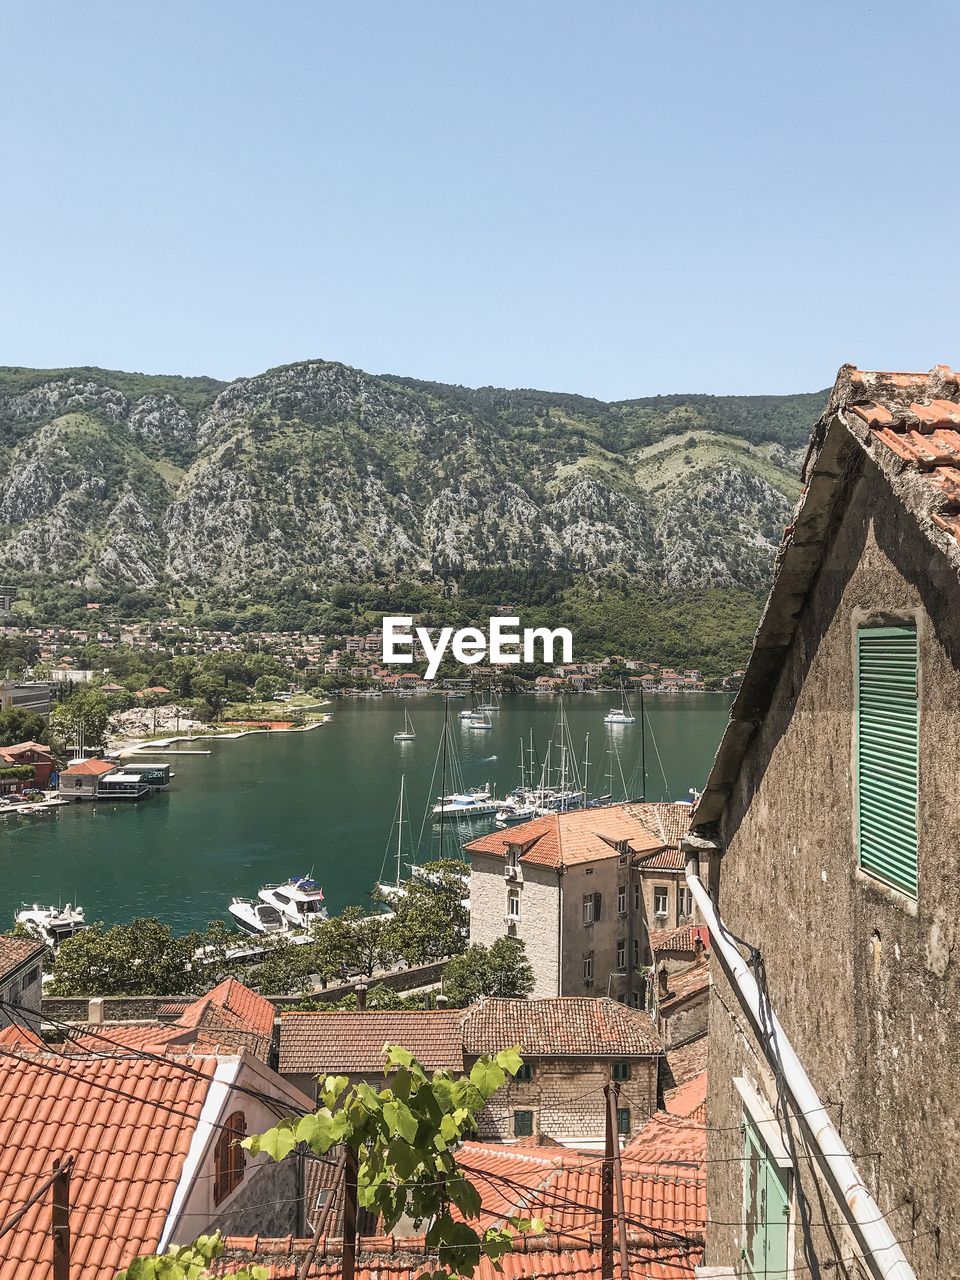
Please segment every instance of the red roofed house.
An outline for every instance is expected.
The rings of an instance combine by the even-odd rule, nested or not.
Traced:
[[[855,1275],[932,1277],[959,1274],[954,1228],[960,1209],[960,1104],[956,1083],[960,1030],[958,743],[960,739],[960,373],[942,365],[927,373],[871,373],[843,365],[807,451],[801,497],[778,554],[775,579],[717,757],[694,815],[691,851],[712,870],[708,880],[724,927],[712,933],[714,976],[709,1042],[710,1265],[720,1274],[809,1274],[811,1251],[822,1265]],[[762,991],[762,1019],[748,997],[750,978],[717,953],[736,938]],[[772,1063],[771,1008],[810,1083],[785,1051]],[[798,1187],[813,1220],[804,1246]],[[835,1174],[820,1179],[827,1143]],[[836,1176],[844,1144],[853,1164]]]
[[[236,1137],[270,1128],[278,1118],[268,1099],[286,1111],[308,1107],[310,1102],[251,1055],[194,1055],[157,1061],[130,1054],[69,1054],[6,1046],[0,1056],[0,1224],[12,1218],[59,1158],[73,1157],[70,1185],[71,1280],[105,1280],[137,1256],[187,1242],[211,1228],[284,1234],[301,1232],[301,1165],[295,1156],[277,1164],[265,1157],[251,1158],[236,1145]],[[0,1256],[0,1280],[19,1280],[52,1275],[51,1199],[48,1193],[4,1236]]]
[[[649,930],[676,926],[694,919],[693,907],[683,881],[684,860],[678,842],[690,824],[690,805],[635,802],[546,816],[480,837],[465,846],[471,858],[471,942],[489,945],[504,934],[521,938],[534,973],[534,997],[608,994],[636,1008],[647,1003],[645,966],[650,965]]]
[[[43,789],[48,787],[51,774],[55,768],[55,758],[48,747],[32,741],[28,741],[0,748],[0,770],[8,767],[31,766],[33,771],[32,777],[24,780],[0,780],[0,794],[5,790],[21,790],[27,785]]]
[[[78,761],[69,765],[67,769],[61,771],[59,777],[59,792],[65,799],[78,800],[91,800],[96,799],[99,786],[102,779],[112,773],[118,772],[116,763],[98,758]]]
[[[612,1077],[621,1083],[618,1123],[622,1138],[628,1138],[656,1108],[661,1044],[650,1015],[606,998],[565,997],[539,1000],[485,999],[465,1010],[291,1012],[280,1014],[279,1071],[303,1092],[315,1096],[317,1076],[335,1074],[380,1085],[384,1077],[384,1044],[399,1044],[413,1053],[428,1071],[443,1069],[458,1074],[468,1072],[478,1057],[518,1045],[525,1061],[521,1073],[495,1094],[480,1116],[481,1135],[503,1141],[545,1136],[563,1144],[586,1148],[602,1145],[605,1121],[603,1085]]]

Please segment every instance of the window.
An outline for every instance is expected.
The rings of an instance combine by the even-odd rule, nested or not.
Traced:
[[[508,866],[515,869],[519,867],[520,852],[518,846],[513,845],[509,847],[506,861]]]
[[[616,967],[618,971],[623,972],[626,968],[626,943],[624,939],[618,939],[616,951]]]
[[[654,914],[658,917],[666,917],[668,913],[668,889],[663,886],[655,886],[654,891]]]
[[[689,888],[685,887],[679,890],[678,899],[678,910],[681,920],[687,920],[693,917],[693,906],[692,893]]]
[[[627,886],[624,884],[619,884],[617,892],[617,907],[619,916],[625,915],[627,911]]]
[[[629,1108],[617,1108],[617,1130],[619,1135],[628,1135],[630,1132],[630,1112]]]
[[[630,1080],[630,1066],[629,1062],[620,1061],[612,1063],[612,1079],[617,1082],[623,1082]]]
[[[602,895],[599,893],[593,893],[583,895],[583,924],[589,925],[601,920],[601,911]]]
[[[855,752],[856,756],[858,858],[860,869],[916,899],[918,891],[918,850],[917,827],[918,782],[918,647],[915,627],[894,626],[860,629],[857,640]]]
[[[744,1220],[745,1224],[743,1257],[749,1277],[785,1277],[788,1271],[789,1195],[788,1175],[774,1162],[757,1126],[750,1118],[744,1118]]]
[[[592,984],[593,980],[593,954],[592,952],[583,957],[583,979],[585,984]]]
[[[233,1113],[228,1119],[217,1141],[214,1152],[214,1203],[219,1204],[233,1192],[243,1180],[245,1155],[243,1148],[239,1146],[239,1142],[246,1134],[246,1123],[244,1114],[238,1111]]]
[[[638,968],[640,964],[640,944],[639,939],[635,938],[632,941],[632,963],[634,968]]]
[[[639,913],[641,906],[641,886],[639,882],[634,885],[634,890],[633,901],[634,911]]]
[[[533,1111],[529,1110],[518,1110],[513,1113],[513,1126],[514,1136],[518,1138],[532,1136],[533,1132]]]
[[[25,988],[35,983],[40,980],[40,970],[39,966],[34,966],[28,971],[23,980],[24,986]]]
[[[531,1064],[524,1062],[521,1067],[515,1078],[516,1082],[525,1083],[533,1082],[533,1069]]]
[[[507,892],[507,914],[509,918],[516,920],[520,918],[520,892],[518,888],[510,888]]]

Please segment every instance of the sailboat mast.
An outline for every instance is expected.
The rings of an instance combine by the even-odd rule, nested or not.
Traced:
[[[588,730],[585,736],[585,748],[584,757],[583,776],[584,804],[588,798],[589,780],[589,747],[590,735]]]
[[[641,683],[640,688],[640,711],[641,733],[641,799],[646,800],[646,776],[645,753],[645,715],[644,708],[643,687]]]
[[[398,833],[396,863],[396,885],[399,889],[401,877],[401,858],[403,817],[404,785],[405,775],[401,775],[399,808],[398,823]]]
[[[443,831],[446,790],[446,778],[448,739],[449,697],[444,696],[444,712],[441,773],[441,794],[439,836],[439,858],[442,859],[444,855],[443,844]]]

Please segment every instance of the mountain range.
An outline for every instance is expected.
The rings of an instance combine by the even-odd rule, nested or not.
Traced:
[[[530,566],[589,578],[627,578],[670,588],[738,586],[761,591],[799,490],[798,468],[806,438],[826,399],[826,392],[781,396],[669,395],[611,403],[573,395],[528,390],[472,389],[367,372],[317,359],[225,383],[207,378],[150,376],[97,369],[0,369],[0,545],[5,577],[73,582],[88,588],[117,586],[199,592],[209,587],[249,590],[290,579],[321,589],[330,583],[384,580],[455,581],[468,571]]]

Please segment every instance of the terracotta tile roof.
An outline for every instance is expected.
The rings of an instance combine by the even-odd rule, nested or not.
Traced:
[[[677,849],[682,838],[689,830],[693,809],[692,804],[685,802],[662,802],[641,802],[626,806],[628,810],[635,811],[645,825],[660,834],[664,844]]]
[[[623,1156],[653,1167],[662,1175],[670,1171],[705,1176],[707,1148],[706,1124],[692,1117],[656,1112],[623,1149]]]
[[[70,766],[61,772],[60,777],[95,776],[102,776],[117,769],[117,765],[112,762],[100,759],[94,759],[81,762]]]
[[[39,1034],[27,1028],[11,1025],[0,1029],[0,1048],[15,1049],[20,1052],[27,1051],[44,1050],[47,1046]]]
[[[0,981],[4,980],[8,975],[31,960],[39,961],[46,951],[45,944],[36,939],[18,937],[7,935],[0,935]]]
[[[666,1110],[676,1116],[693,1118],[705,1123],[707,1088],[707,1074],[705,1070],[698,1075],[664,1092],[664,1105]]]
[[[661,1010],[670,1008],[674,1005],[708,990],[710,985],[710,969],[708,960],[704,959],[686,968],[668,976],[668,995],[659,1000],[659,1006]]]
[[[669,1077],[666,1088],[679,1086],[699,1075],[706,1072],[708,1043],[706,1033],[675,1049],[668,1049],[665,1054],[666,1062],[665,1076]]]
[[[0,753],[9,758],[11,758],[26,752],[35,752],[43,755],[48,759],[52,759],[53,755],[49,747],[33,741],[26,741],[4,747],[0,747]]]
[[[384,1046],[389,1043],[401,1045],[412,1053],[427,1070],[443,1069],[463,1071],[463,1053],[460,1026],[462,1010],[419,1010],[397,1011],[366,1010],[362,1011],[294,1012],[280,1015],[280,1054],[279,1069],[281,1073],[381,1073],[384,1067]]]
[[[588,1247],[574,1247],[551,1235],[527,1239],[515,1252],[504,1256],[497,1267],[484,1258],[474,1273],[475,1280],[601,1280],[601,1258],[598,1239]],[[424,1237],[403,1238],[381,1237],[361,1239],[355,1280],[417,1280],[426,1269],[435,1270],[438,1265],[437,1255],[427,1250]],[[269,1280],[294,1280],[310,1241],[306,1239],[229,1236],[226,1251],[214,1268],[213,1275],[226,1275],[240,1263],[257,1263],[266,1267]],[[702,1260],[702,1249],[695,1248],[685,1253],[667,1248],[651,1260],[649,1249],[635,1249],[638,1261],[642,1258],[642,1271],[634,1272],[637,1280],[693,1280],[694,1266]],[[342,1280],[342,1240],[325,1238],[319,1242],[316,1258],[306,1274],[308,1280]]]
[[[536,1000],[486,998],[466,1011],[463,1022],[463,1042],[465,1054],[474,1055],[493,1053],[514,1045],[520,1045],[521,1051],[531,1056],[587,1057],[657,1055],[663,1050],[657,1032],[648,1014],[606,997],[559,997]]]
[[[521,860],[534,864],[560,868],[619,856],[616,844],[626,841],[632,851],[638,853],[655,852],[664,846],[664,838],[657,824],[649,827],[634,805],[614,805],[606,807],[554,814],[514,826],[505,832],[495,831],[465,845],[467,852],[487,853],[505,857],[510,846],[521,845]]]
[[[152,1252],[157,1247],[216,1063],[199,1059],[193,1064],[203,1077],[187,1076],[172,1064],[126,1058],[84,1058],[64,1064],[63,1057],[37,1055],[24,1059],[5,1053],[0,1056],[0,1221],[5,1221],[31,1193],[34,1186],[49,1173],[55,1157],[73,1155],[75,1163],[71,1184],[71,1280],[103,1280],[137,1254]],[[50,1274],[49,1198],[41,1199],[5,1238],[0,1253],[0,1280],[16,1280]]]
[[[177,1051],[190,1047],[199,1052],[233,1052],[246,1048],[262,1061],[268,1061],[272,1043],[275,1009],[272,1003],[231,977],[196,1000],[183,1004],[176,1022],[166,1021],[94,1024],[82,1024],[79,1035],[72,1038],[73,1044],[90,1053],[111,1053],[113,1048],[133,1050],[148,1049],[154,1052]]]
[[[661,870],[684,871],[686,862],[685,855],[678,849],[669,848],[647,856],[640,856],[637,860],[637,865],[643,870]]]
[[[654,952],[669,951],[679,951],[693,954],[696,950],[698,940],[705,950],[709,948],[709,931],[706,926],[684,925],[673,929],[655,930],[649,933],[650,946]]]

